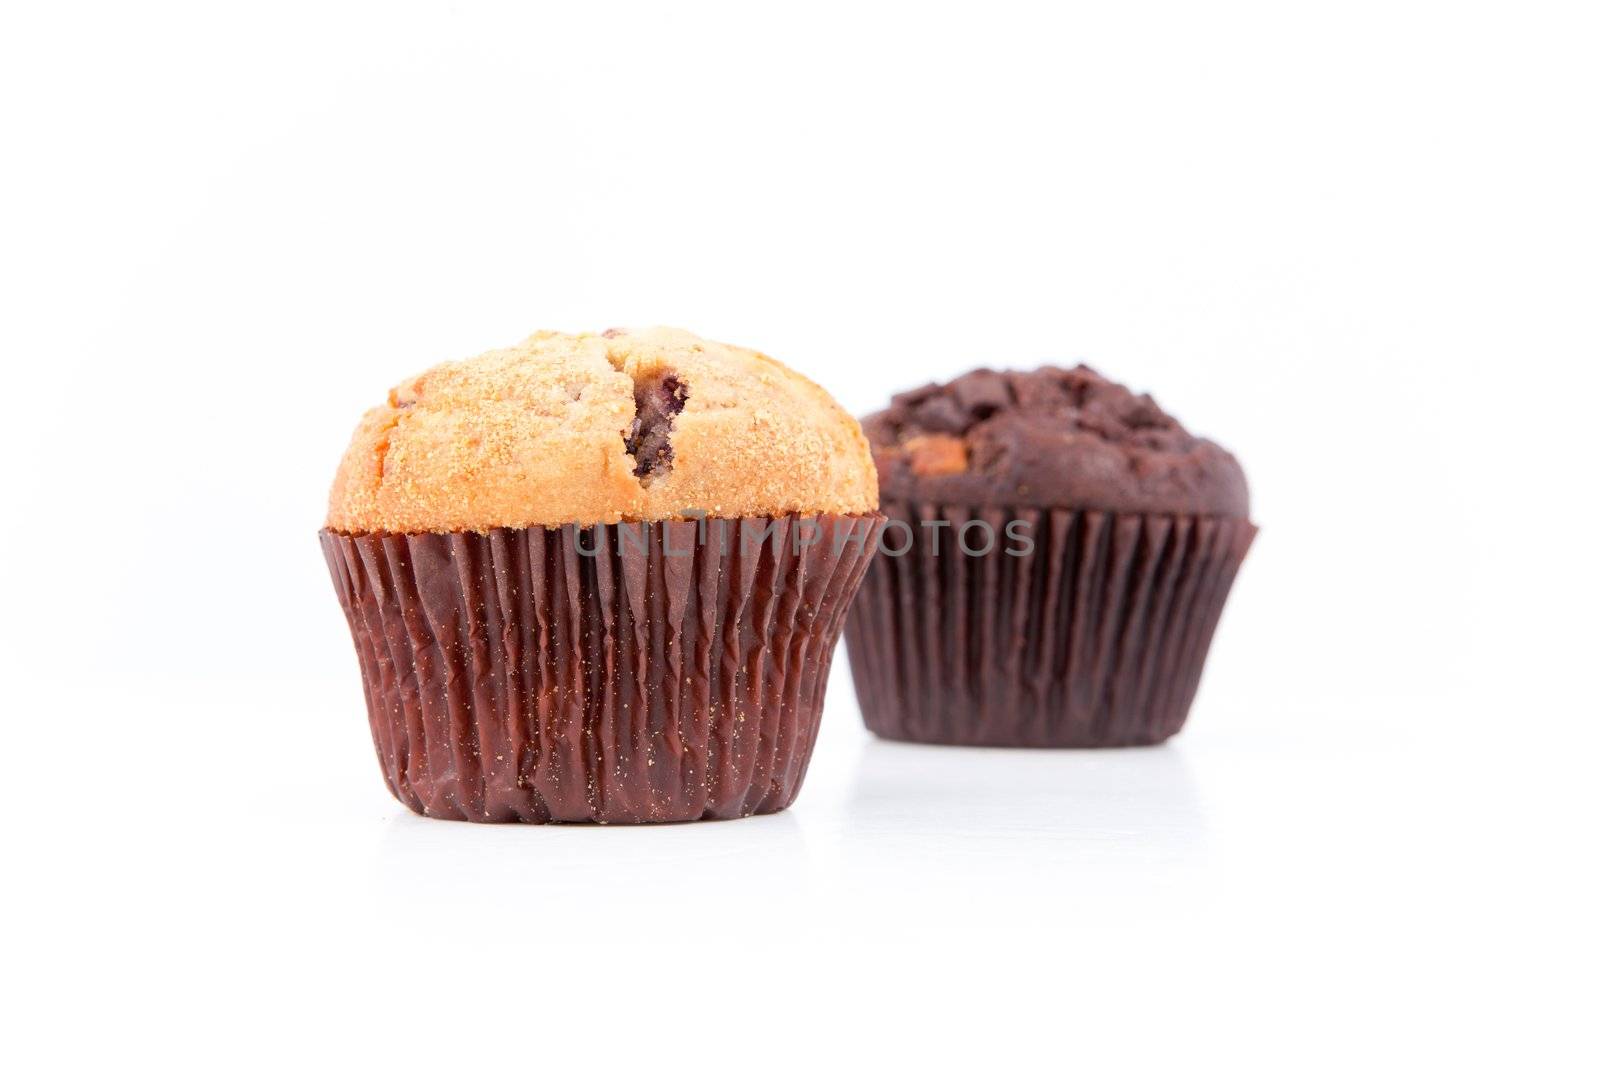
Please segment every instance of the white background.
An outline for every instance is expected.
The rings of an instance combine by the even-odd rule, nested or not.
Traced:
[[[6,1043],[16,1064],[151,1052],[163,1063],[311,1059],[471,1062],[884,1060],[1341,1062],[1441,1057],[1593,1062],[1596,930],[1596,360],[1600,355],[1600,77],[1592,6],[1533,3],[827,7],[269,4],[9,7],[0,28],[3,537]],[[634,829],[483,827],[422,821],[387,796],[369,746],[354,655],[315,538],[331,473],[360,412],[407,374],[551,329],[660,323],[772,352],[865,414],[897,390],[975,366],[1085,361],[1141,390],[1242,457],[1262,533],[1235,586],[1188,729],[1161,749],[1095,753],[934,750],[870,740],[839,662],[810,779],[791,812],[729,824]]]

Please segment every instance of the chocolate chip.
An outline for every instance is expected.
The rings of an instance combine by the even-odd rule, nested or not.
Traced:
[[[635,379],[635,395],[636,413],[625,436],[625,451],[636,460],[634,475],[646,484],[671,470],[673,454],[670,438],[675,416],[682,411],[688,397],[687,386],[672,371],[662,371]]]
[[[950,388],[959,404],[978,420],[987,419],[998,411],[1012,407],[1015,401],[1002,376],[989,370],[978,370],[962,376],[951,383]]]
[[[940,394],[931,397],[918,405],[915,411],[914,421],[917,425],[936,432],[958,434],[964,433],[973,420],[962,410],[949,395]]]
[[[943,387],[934,382],[923,386],[894,395],[891,399],[891,407],[902,407],[913,406],[926,399],[938,395],[943,391]]]

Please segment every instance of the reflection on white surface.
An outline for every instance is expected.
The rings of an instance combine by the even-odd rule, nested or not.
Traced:
[[[946,922],[992,922],[1005,917],[1031,922],[1030,894],[1056,904],[1070,897],[1081,903],[1104,892],[1123,897],[1155,887],[1168,873],[1202,866],[1206,858],[1205,822],[1199,794],[1182,752],[1174,746],[1094,751],[982,749],[929,746],[871,740],[864,744],[840,829],[845,872],[862,906],[874,901],[884,914],[903,914],[908,897],[927,907],[944,897]],[[1003,902],[978,914],[962,910],[962,902],[979,898]]]
[[[1090,750],[999,749],[919,745],[871,739],[864,744],[848,804],[852,831],[870,835],[931,826],[948,833],[1006,834],[1020,831],[1084,843],[1125,842],[1166,847],[1192,847],[1204,833],[1198,793],[1182,752],[1175,746]]]

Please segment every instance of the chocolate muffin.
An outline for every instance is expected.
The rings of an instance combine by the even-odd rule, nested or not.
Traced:
[[[818,386],[762,354],[658,328],[575,335],[540,332],[521,345],[434,368],[399,385],[362,419],[335,478],[321,541],[357,650],[373,737],[386,782],[396,798],[425,816],[481,821],[642,823],[733,817],[782,810],[800,787],[815,737],[832,650],[881,528],[873,463],[859,425]]]
[[[879,736],[900,740],[995,746],[1082,747],[1154,744],[1174,735],[1185,721],[1226,595],[1254,536],[1244,475],[1236,459],[1214,443],[1193,436],[1152,401],[1081,367],[1020,372],[981,370],[895,396],[889,408],[862,420],[876,461],[888,528],[845,628],[849,658],[866,725]]]

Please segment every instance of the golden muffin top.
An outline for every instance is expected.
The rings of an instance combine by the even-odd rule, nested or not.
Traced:
[[[437,366],[390,389],[386,403],[365,413],[339,466],[330,495],[327,526],[336,532],[437,532],[665,519],[696,511],[727,518],[789,514],[858,514],[876,511],[878,500],[875,465],[860,427],[821,387],[760,352],[705,340],[685,331],[659,327],[572,335],[543,330],[516,346]]]

